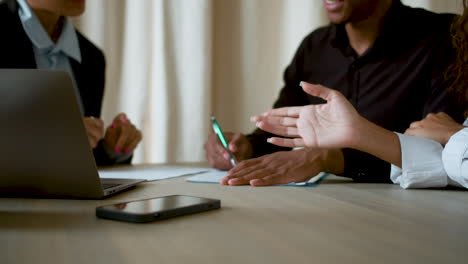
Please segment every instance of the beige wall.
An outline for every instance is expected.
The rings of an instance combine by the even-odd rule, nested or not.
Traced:
[[[462,11],[462,0],[402,0],[402,2],[411,6],[418,7],[422,7],[426,9],[431,10],[435,12],[443,13],[447,12],[452,13],[461,13]]]
[[[274,101],[282,85],[283,70],[292,58],[295,51],[302,39],[312,30],[327,23],[326,17],[321,8],[321,0],[298,0],[294,1],[280,0],[236,0],[215,0],[214,31],[213,82],[214,94],[213,111],[220,121],[225,130],[232,130],[247,133],[253,130],[253,126],[249,121],[249,117],[271,108]]]

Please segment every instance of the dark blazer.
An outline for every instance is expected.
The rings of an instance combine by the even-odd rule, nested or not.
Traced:
[[[84,109],[84,115],[89,116],[100,117],[105,84],[105,59],[103,53],[80,33],[77,31],[82,60],[81,64],[70,57],[70,62],[82,101]],[[16,1],[7,1],[0,4],[0,36],[2,36],[0,42],[0,68],[27,69],[32,69],[37,68],[32,44],[28,37],[23,29],[17,10]],[[98,147],[94,151],[95,158],[98,165],[109,165],[115,163],[105,152],[101,142]]]

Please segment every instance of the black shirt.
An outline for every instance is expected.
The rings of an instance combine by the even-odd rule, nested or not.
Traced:
[[[321,99],[306,94],[299,85],[300,81],[323,85],[339,91],[345,95],[363,117],[391,131],[404,132],[409,126],[411,122],[423,119],[429,112],[446,112],[459,121],[463,120],[462,111],[453,104],[452,100],[445,92],[448,83],[444,78],[444,71],[449,64],[454,53],[450,41],[450,25],[454,18],[453,14],[437,14],[421,9],[410,8],[406,6],[395,0],[384,20],[382,29],[374,44],[363,55],[358,56],[351,46],[343,25],[330,25],[314,31],[303,40],[292,62],[285,71],[284,78],[285,84],[273,108],[323,103]],[[345,175],[358,181],[373,182],[390,182],[390,164],[368,154],[349,149],[343,149],[345,161]],[[254,147],[254,157],[284,149],[266,143],[266,139],[272,135],[257,129],[247,137]]]

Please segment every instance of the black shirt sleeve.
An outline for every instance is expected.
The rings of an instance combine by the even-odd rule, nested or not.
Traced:
[[[303,106],[311,103],[307,99],[307,95],[305,94],[300,86],[302,71],[304,56],[304,51],[308,38],[306,38],[299,47],[290,65],[286,69],[283,76],[284,82],[285,84],[280,93],[278,98],[272,108],[278,108],[290,106]],[[289,150],[291,149],[276,146],[268,143],[267,139],[273,136],[277,136],[259,129],[257,129],[252,133],[246,136],[253,147],[253,157],[257,157],[274,152],[285,150]]]

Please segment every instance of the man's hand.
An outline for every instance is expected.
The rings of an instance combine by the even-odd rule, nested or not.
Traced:
[[[324,150],[307,148],[309,149],[305,149],[282,152],[278,152],[242,162],[237,166],[230,170],[228,176],[221,180],[221,184],[228,185],[243,185],[264,186],[281,184],[285,184],[293,182],[303,182],[308,180],[312,177],[323,171],[339,174],[343,172],[344,164],[342,152],[339,150]]]
[[[283,138],[273,137],[267,141],[278,146],[291,147],[300,147],[305,146],[315,148],[335,148],[354,147],[358,142],[358,138],[361,132],[360,130],[365,121],[357,112],[351,104],[340,92],[318,85],[314,85],[303,82],[301,84],[306,93],[325,99],[328,103],[317,105],[312,105],[300,107],[288,107],[271,110],[259,116],[253,117],[252,121],[257,123],[259,128],[268,132],[290,138]]]
[[[84,117],[83,119],[85,128],[87,133],[89,143],[92,149],[96,148],[97,145],[100,140],[103,139],[104,135],[104,123],[102,119],[91,117]]]
[[[121,113],[115,117],[112,124],[107,128],[104,139],[104,143],[117,154],[121,154],[122,153],[127,154],[133,151],[142,139],[142,134],[130,121],[125,114]]]
[[[405,134],[415,136],[422,137],[428,139],[434,140],[445,146],[449,140],[451,136],[464,128],[464,126],[454,121],[451,117],[444,113],[433,114],[431,113],[426,116],[423,120],[411,123],[410,127],[405,132]]]
[[[222,170],[228,170],[232,168],[230,161],[229,153],[226,151],[213,131],[212,130],[209,134],[204,146],[206,157],[211,167]],[[228,132],[224,134],[226,139],[229,143],[229,150],[234,154],[238,162],[252,157],[253,152],[252,147],[246,136],[237,132],[236,134]]]

